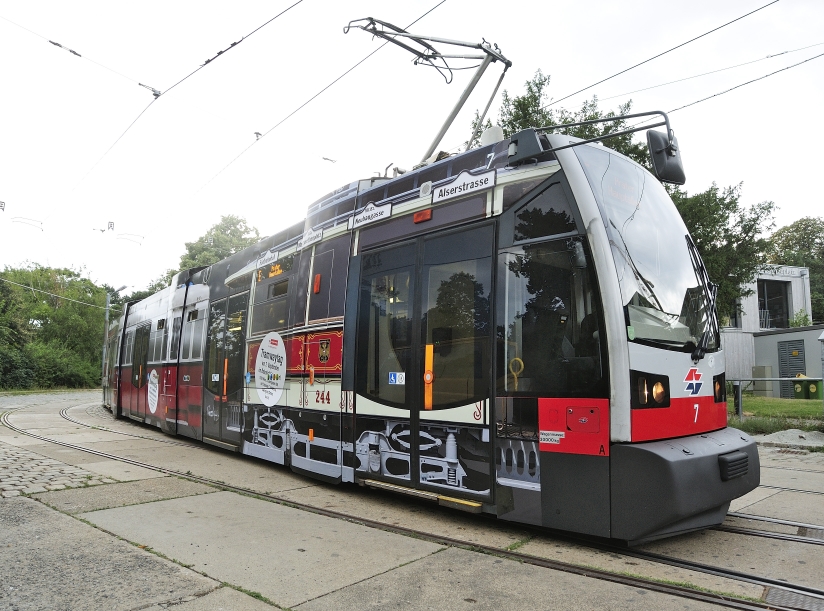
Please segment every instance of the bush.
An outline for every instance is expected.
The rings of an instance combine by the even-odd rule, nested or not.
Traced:
[[[4,346],[0,345],[0,389],[27,389],[33,387],[35,380],[35,371],[34,366],[27,354],[23,351],[11,346]]]
[[[64,347],[54,343],[46,344],[36,341],[27,345],[26,349],[30,359],[34,366],[34,385],[41,388],[65,387],[70,388],[83,388],[98,387],[100,383],[100,368],[95,364],[85,361],[74,352]]]

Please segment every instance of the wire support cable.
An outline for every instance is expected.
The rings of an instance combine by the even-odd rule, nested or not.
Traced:
[[[607,97],[598,98],[600,102],[613,99],[666,86],[725,71],[757,63],[788,54],[797,52],[819,46],[824,45],[824,41],[815,44],[766,56],[758,59],[695,75],[639,89]]]
[[[1,19],[15,26],[28,32],[33,35],[46,41],[53,45],[66,51],[75,56],[90,62],[131,82],[150,89],[154,90],[150,87],[141,83],[137,80],[119,71],[99,62],[64,45],[38,33],[28,28],[5,17],[0,16]]]
[[[256,144],[269,134],[334,85],[383,48],[390,43],[384,42],[383,44],[363,58],[323,88],[273,126],[264,132],[230,161],[197,190],[196,194],[200,192],[216,179],[242,156]],[[425,17],[446,2],[446,0],[441,1],[405,27],[410,27]]]
[[[196,69],[163,91],[160,95],[165,94],[176,87],[226,53],[284,14],[305,0],[298,0],[291,5],[238,40],[232,43],[226,48],[218,52],[212,57],[208,59]]]
[[[676,46],[625,69],[618,72],[610,76],[559,99],[551,102],[541,109],[545,109],[571,97],[605,82],[645,64],[708,35],[745,18],[778,2],[780,0],[773,0],[773,1],[739,17]]]
[[[20,287],[26,289],[49,295],[61,299],[87,306],[105,310],[107,309],[106,307],[77,300],[39,289],[34,288],[31,286],[22,284],[0,277],[0,280]],[[110,305],[109,309],[120,309],[121,306],[117,305]]]
[[[809,62],[824,56],[824,53],[822,53],[792,65],[780,69],[759,77],[740,84],[725,90],[711,95],[668,111],[670,113],[699,104],[700,103],[720,96],[748,85],[765,79],[779,73]],[[648,119],[635,124],[629,127],[635,127],[648,122],[653,119]]]

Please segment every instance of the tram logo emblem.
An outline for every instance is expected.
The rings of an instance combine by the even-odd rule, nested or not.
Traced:
[[[703,383],[701,382],[702,374],[698,372],[697,368],[693,366],[688,372],[684,380],[687,384],[685,390],[691,395],[696,395],[699,393]]]
[[[271,346],[277,347],[278,345],[278,340],[276,339],[270,339],[269,342]]]
[[[330,352],[331,340],[327,339],[323,339],[319,341],[319,359],[321,363],[328,363],[330,356]]]

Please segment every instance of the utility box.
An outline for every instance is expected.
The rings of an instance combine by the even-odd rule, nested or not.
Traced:
[[[756,381],[754,384],[754,396],[773,397],[773,389],[772,382],[760,382]],[[772,377],[772,366],[752,366],[752,378],[768,378]]]

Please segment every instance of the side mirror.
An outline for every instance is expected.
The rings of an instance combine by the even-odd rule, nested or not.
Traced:
[[[647,130],[647,141],[654,174],[662,182],[679,185],[683,185],[686,180],[677,140],[673,134],[671,144],[667,134],[653,130]]]

